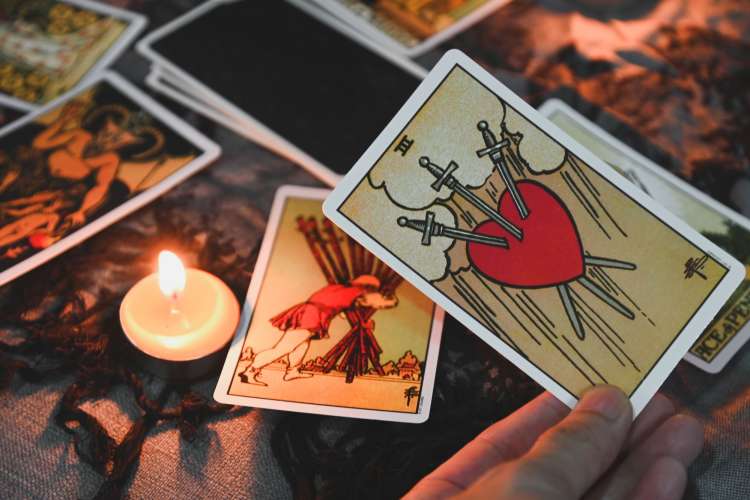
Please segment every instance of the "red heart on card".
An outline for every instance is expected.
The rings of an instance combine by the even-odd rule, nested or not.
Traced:
[[[527,219],[522,219],[508,191],[502,193],[498,206],[498,212],[523,231],[523,237],[520,241],[495,222],[489,219],[475,227],[474,233],[506,238],[509,244],[508,249],[472,242],[466,244],[469,260],[477,271],[494,282],[520,288],[536,288],[553,286],[571,281],[583,275],[584,271],[583,250],[576,226],[566,206],[555,193],[536,181],[524,180],[515,183],[529,210]]]

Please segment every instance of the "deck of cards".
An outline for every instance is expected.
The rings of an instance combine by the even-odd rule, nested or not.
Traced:
[[[255,2],[211,0],[145,37],[138,45],[138,50],[153,63],[147,83],[162,94],[246,137],[292,159],[331,187],[335,185],[426,74],[425,70],[398,52],[387,50],[344,23],[315,3],[300,0]],[[350,114],[332,113],[331,109],[348,109]],[[370,117],[366,125],[359,118],[364,112]]]
[[[249,139],[292,159],[328,185],[334,187],[427,73],[407,56],[417,55],[489,14],[508,0],[468,0],[456,2],[419,2],[413,5],[395,1],[330,1],[234,2],[211,0],[148,35],[138,45],[139,51],[153,63],[146,83],[160,93]],[[369,117],[366,121],[359,119],[364,113]],[[334,108],[349,113],[333,113]]]
[[[160,93],[246,137],[291,158],[334,190],[287,186],[278,190],[239,322],[213,396],[219,402],[280,410],[413,423],[428,420],[445,311],[565,403],[573,407],[583,391],[597,384],[617,385],[629,396],[637,415],[682,358],[710,373],[720,372],[750,337],[750,248],[750,221],[713,200],[615,139],[560,101],[549,101],[537,112],[463,53],[449,50],[429,73],[411,60],[493,12],[504,0],[441,2],[331,0],[268,2],[211,0],[142,38],[137,49],[152,62],[147,83]],[[218,146],[107,67],[147,24],[142,16],[84,0],[42,0],[32,12],[17,1],[0,8],[0,103],[29,114],[0,130],[0,285],[8,283],[131,213],[218,158]]]

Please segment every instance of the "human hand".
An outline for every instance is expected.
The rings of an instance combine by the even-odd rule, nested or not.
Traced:
[[[86,220],[86,214],[82,211],[77,211],[70,214],[66,217],[66,221],[74,228],[79,227],[85,224]]]
[[[598,386],[584,393],[575,409],[571,411],[549,393],[544,393],[511,415],[488,428],[447,461],[419,482],[405,497],[410,500],[440,497],[554,500],[580,498],[618,500],[622,499],[665,500],[681,498],[687,483],[687,467],[699,454],[704,441],[701,425],[692,417],[677,414],[667,397],[657,394],[633,423],[631,404],[621,390],[608,386]]]

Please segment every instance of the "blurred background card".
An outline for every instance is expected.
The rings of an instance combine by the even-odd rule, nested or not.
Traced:
[[[13,108],[28,111],[45,104],[65,93],[108,65],[120,54],[145,26],[146,20],[143,16],[96,2],[84,0],[4,0],[0,5],[0,102]]]
[[[362,32],[366,36],[395,51],[413,57],[420,55],[477,22],[511,0],[314,0],[325,9]]]

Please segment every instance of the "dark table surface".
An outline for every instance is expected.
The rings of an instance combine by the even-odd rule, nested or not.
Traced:
[[[65,498],[123,494],[132,498],[324,496],[392,497],[402,493],[481,430],[540,392],[537,386],[451,319],[447,322],[430,421],[420,426],[351,420],[239,408],[221,408],[209,404],[215,378],[188,387],[168,385],[134,369],[119,350],[123,338],[116,321],[116,307],[129,286],[150,271],[157,251],[167,245],[224,279],[239,297],[244,297],[275,190],[282,184],[321,185],[300,167],[156,95],[162,101],[222,146],[224,154],[216,163],[151,204],[42,267],[0,289],[1,339],[11,343],[30,341],[34,349],[2,357],[0,409],[0,489],[4,498]],[[428,68],[449,48],[461,48],[535,106],[550,97],[560,97],[623,141],[732,208],[750,215],[750,179],[748,175],[750,140],[750,7],[745,0],[676,0],[616,1],[516,0],[417,61]],[[691,471],[687,498],[750,498],[750,348],[745,347],[719,375],[710,375],[682,362],[662,388],[680,408],[697,416],[705,425],[707,445]],[[112,0],[108,3],[142,12],[150,18],[149,31],[198,4],[193,0]],[[149,63],[130,51],[113,66],[131,80],[142,84]]]

